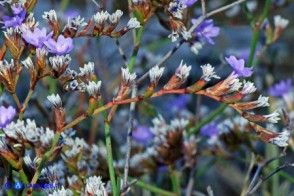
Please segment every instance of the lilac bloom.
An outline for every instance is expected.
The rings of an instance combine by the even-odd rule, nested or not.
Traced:
[[[190,96],[185,94],[184,94],[182,95],[181,95],[175,98],[166,104],[165,107],[166,109],[170,109],[174,111],[181,111],[185,109],[187,104],[188,104],[190,100]]]
[[[47,52],[53,53],[59,55],[63,55],[68,53],[73,50],[74,47],[72,38],[68,37],[66,39],[63,35],[59,35],[57,41],[56,41],[53,39],[49,39],[49,40],[44,42],[44,44],[48,47],[49,51]]]
[[[77,9],[70,9],[64,12],[64,18],[67,20],[69,18],[73,19],[74,18],[78,16],[79,14],[80,16],[80,11]]]
[[[292,83],[291,79],[287,79],[289,80],[280,81],[280,82],[273,85],[269,90],[269,94],[272,96],[281,97],[286,94],[291,90],[291,81]]]
[[[145,144],[147,144],[153,137],[153,135],[149,128],[150,127],[144,126],[139,126],[137,127],[133,130],[132,135],[133,139],[140,143]]]
[[[234,56],[230,56],[229,58],[225,57],[226,60],[234,70],[235,73],[240,77],[250,77],[253,73],[252,68],[249,68],[245,67],[245,63],[244,59],[239,59],[239,60]]]
[[[217,136],[219,131],[217,127],[217,124],[214,122],[210,122],[210,123],[202,127],[201,131],[200,129],[200,134],[205,136],[214,137],[212,136]]]
[[[29,29],[25,32],[24,32],[22,36],[25,41],[30,44],[36,47],[36,48],[40,48],[43,47],[45,41],[46,41],[51,38],[51,37],[53,34],[53,32],[50,32],[47,36],[46,33],[46,28],[44,27],[40,30],[39,28],[35,28],[33,32]]]
[[[0,109],[0,129],[2,129],[6,127],[13,119],[16,113],[15,107],[14,109],[12,106],[10,106],[7,108],[3,106],[1,106]]]
[[[17,27],[20,27],[23,22],[25,19],[26,14],[26,10],[24,9],[20,6],[16,7],[12,6],[12,11],[14,15],[12,16],[4,16],[2,17],[3,21],[0,21],[0,23],[4,24],[5,25],[1,28]]]
[[[217,37],[220,33],[220,28],[218,27],[213,26],[213,20],[211,19],[207,19],[209,20],[204,20],[195,30],[195,34],[201,39],[202,39],[206,40],[209,44],[214,45],[214,41],[210,38],[215,37]],[[192,19],[192,23],[194,24],[198,22],[199,18],[197,19]]]
[[[192,5],[198,1],[196,0],[178,0],[178,2],[182,2],[188,7]]]

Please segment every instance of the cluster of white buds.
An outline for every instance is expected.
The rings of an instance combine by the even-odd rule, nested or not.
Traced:
[[[256,91],[256,87],[253,85],[255,84],[249,81],[243,81],[243,87],[241,91],[241,93],[245,95],[250,94]]]
[[[55,23],[57,22],[57,18],[56,11],[55,10],[51,10],[48,12],[43,12],[45,13],[41,16],[48,22]]]
[[[34,16],[34,13],[30,13],[27,17],[25,23],[23,23],[21,28],[31,28],[29,29],[33,28],[36,28],[39,24],[38,20],[36,23]],[[23,27],[23,25],[25,26],[27,27]]]
[[[206,81],[207,81],[207,82],[211,80],[211,78],[220,79],[220,77],[216,75],[216,73],[214,71],[214,67],[213,67],[209,64],[204,65],[200,66],[203,72],[203,74],[202,78]]]
[[[138,18],[132,18],[128,21],[127,26],[128,29],[140,28],[141,27],[140,22],[136,19]]]
[[[25,60],[21,61],[24,66],[28,69],[30,70],[34,70],[35,68],[35,67],[30,57],[28,56]]]
[[[83,18],[79,15],[73,18],[68,18],[68,21],[66,26],[64,27],[67,28],[75,30],[78,30],[78,28],[88,25],[86,24],[88,23],[84,22],[84,18]]]
[[[152,68],[149,71],[149,75],[151,83],[152,86],[155,87],[156,87],[160,78],[161,78],[165,68],[163,67],[159,68],[159,66],[156,66]]]
[[[274,113],[268,115],[264,115],[264,116],[267,120],[268,122],[272,123],[276,123],[281,119],[279,118],[280,114],[276,111],[272,112]]]
[[[120,10],[116,10],[116,12],[108,16],[110,17],[108,18],[110,23],[112,24],[116,24],[115,25],[120,21],[121,17],[123,14],[124,13]]]
[[[7,60],[0,61],[0,80],[5,86],[9,92],[14,92],[15,90],[15,81],[14,72],[16,68],[15,64],[13,59],[12,58],[10,63],[9,64]]]
[[[168,10],[175,18],[182,19],[182,14],[183,12],[187,7],[183,1],[176,1],[178,0],[171,2],[169,5]]]
[[[53,191],[54,192],[48,195],[50,196],[72,196],[74,195],[72,191],[69,189],[65,189],[62,185],[62,188],[61,189],[57,189]]]
[[[48,101],[56,108],[61,108],[62,106],[62,101],[59,95],[57,93],[56,95],[52,94],[49,96],[47,96]]]
[[[58,73],[57,77],[63,74],[65,70],[66,70],[68,66],[71,62],[71,58],[69,54],[65,54],[67,55],[57,55],[49,58],[49,61],[51,65],[53,70],[54,70],[54,72]]]
[[[190,47],[191,51],[195,54],[198,55],[199,51],[202,49],[203,45],[201,42],[194,42]]]
[[[108,195],[105,188],[105,183],[102,182],[102,178],[99,176],[92,176],[86,179],[85,195],[89,196],[92,195],[106,196]]]
[[[102,81],[98,81],[97,83],[93,81],[90,81],[88,85],[86,87],[87,91],[90,95],[91,96],[95,98],[98,98],[100,94],[101,82]]]
[[[97,12],[93,17],[95,24],[97,27],[100,26],[104,26],[104,25],[108,19],[109,15],[110,14],[106,11],[100,11],[102,12]]]
[[[94,73],[94,62],[87,62],[89,63],[83,65],[85,66],[81,68],[79,68],[81,73],[81,75],[85,76],[84,75],[88,78],[91,78]]]
[[[189,75],[189,74],[191,70],[191,66],[187,66],[187,64],[183,64],[183,59],[180,64],[175,73],[169,81],[164,87],[164,90],[169,90],[178,89],[186,80]]]

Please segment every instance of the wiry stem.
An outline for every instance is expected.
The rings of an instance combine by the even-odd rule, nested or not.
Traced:
[[[124,175],[123,181],[123,185],[125,188],[128,184],[127,183],[128,178],[129,164],[131,155],[132,137],[133,123],[135,110],[136,104],[136,102],[132,102],[130,105],[130,109],[129,124],[127,139],[127,151],[125,160]],[[136,97],[137,95],[137,88],[136,84],[134,84],[132,90],[132,98]]]

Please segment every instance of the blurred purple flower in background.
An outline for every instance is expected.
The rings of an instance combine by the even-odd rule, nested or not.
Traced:
[[[287,79],[289,80],[284,80],[274,84],[269,90],[269,94],[272,96],[279,97],[281,97],[286,94],[291,90],[291,81],[292,83],[291,79]]]
[[[216,123],[212,121],[213,122],[211,122],[208,124],[202,127],[201,131],[200,129],[200,134],[205,136],[212,137],[217,136],[219,131]]]
[[[66,10],[64,13],[64,19],[67,20],[69,18],[73,19],[74,18],[78,16],[79,14],[80,16],[80,11],[77,9],[68,9],[70,10]]]
[[[211,19],[207,19],[209,20],[204,20],[195,30],[195,34],[201,39],[205,39],[209,44],[213,45],[215,44],[213,40],[210,38],[215,37],[217,37],[220,33],[220,28],[218,27],[213,26],[213,20]],[[198,22],[199,18],[197,19],[193,19],[191,20],[193,24],[194,24]]]
[[[239,59],[239,60],[234,56],[230,56],[229,58],[225,57],[226,60],[234,70],[235,73],[240,77],[250,77],[253,73],[252,68],[249,68],[245,67],[245,63],[244,59]]]
[[[12,106],[10,106],[7,108],[3,106],[1,106],[0,109],[0,129],[2,129],[6,127],[13,119],[16,113],[15,107],[14,109]]]
[[[24,32],[22,36],[25,41],[30,44],[36,47],[37,48],[41,48],[44,44],[44,42],[51,38],[51,37],[53,34],[53,32],[50,32],[47,36],[46,33],[46,28],[44,27],[40,30],[39,28],[35,28],[33,32],[29,29]]]
[[[53,53],[59,55],[63,55],[68,53],[72,51],[74,47],[72,38],[68,37],[66,39],[63,35],[59,35],[57,41],[56,41],[53,39],[49,39],[49,40],[44,42],[44,44],[48,47],[49,51],[47,52]]]
[[[182,2],[188,7],[192,5],[198,1],[196,0],[178,0],[178,2]]]
[[[17,6],[13,6],[11,7],[13,14],[13,16],[4,16],[2,17],[3,21],[0,21],[0,23],[4,24],[3,29],[5,28],[14,27],[20,27],[25,18],[26,14],[26,10],[24,9],[19,5]]]
[[[132,138],[136,141],[143,144],[147,144],[153,137],[153,135],[149,127],[142,125],[143,126],[139,126],[135,127],[132,133]]]
[[[184,95],[181,95],[177,97],[166,103],[165,108],[169,110],[177,112],[177,111],[181,111],[185,109],[190,100],[190,96],[186,94],[182,94]]]

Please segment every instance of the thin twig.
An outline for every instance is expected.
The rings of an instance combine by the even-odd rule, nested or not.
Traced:
[[[129,124],[127,139],[127,150],[125,164],[124,170],[123,187],[127,187],[129,185],[127,184],[128,178],[129,165],[131,153],[132,140],[132,136],[133,124],[135,110],[136,102],[132,102],[130,105],[130,109]],[[137,95],[137,87],[135,83],[132,88],[132,98],[135,98]]]
[[[121,195],[123,195],[127,193],[129,188],[135,184],[135,183],[139,180],[135,179],[133,180],[129,183],[128,184],[127,186],[123,188],[120,192]]]
[[[206,13],[206,5],[205,0],[201,0],[202,11],[202,15],[205,15]]]
[[[186,192],[186,196],[191,196],[193,192],[194,185],[195,179],[196,165],[191,169],[189,176],[189,179],[188,184],[186,190],[187,190]]]

